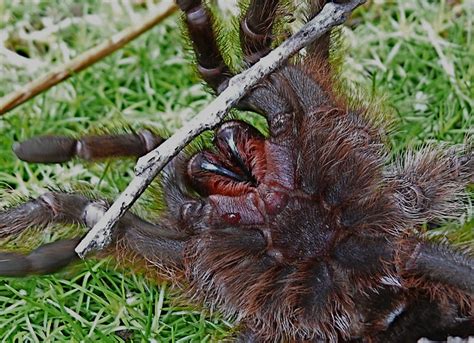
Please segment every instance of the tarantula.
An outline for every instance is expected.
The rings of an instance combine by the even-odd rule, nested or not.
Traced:
[[[214,146],[189,156],[182,152],[168,166],[162,179],[166,210],[157,222],[150,223],[129,212],[119,223],[109,253],[141,259],[161,276],[188,289],[188,295],[237,319],[241,331],[236,339],[241,342],[302,342],[331,341],[413,342],[422,337],[443,341],[448,336],[474,336],[474,263],[469,253],[457,251],[449,245],[429,242],[422,234],[422,226],[445,217],[453,217],[462,207],[463,190],[474,178],[474,155],[470,149],[427,148],[408,154],[401,163],[388,163],[380,116],[361,103],[349,100],[338,91],[336,70],[329,61],[331,34],[327,33],[307,48],[305,57],[291,61],[263,80],[238,104],[237,108],[262,114],[268,121],[268,138],[250,125],[238,120],[225,121],[215,132]],[[78,157],[90,160],[119,155],[140,156],[161,144],[162,138],[146,129],[135,134],[84,137],[78,140],[57,136],[35,137],[14,147],[17,157],[30,162],[62,162]],[[0,236],[13,235],[33,226],[42,226],[52,223],[79,223],[92,227],[107,208],[106,202],[87,198],[80,194],[48,193],[40,197],[0,213]],[[196,56],[198,70],[205,82],[218,94],[225,88],[233,74],[221,55],[212,26],[212,14],[200,0],[179,0]],[[240,22],[240,39],[245,62],[249,67],[270,51],[274,39],[272,33],[279,6],[278,0],[252,0]],[[80,238],[46,244],[27,255],[11,252],[0,252],[0,274],[11,276],[53,272],[77,259],[74,250]],[[309,17],[316,15],[325,4],[325,0],[312,0],[309,5]]]

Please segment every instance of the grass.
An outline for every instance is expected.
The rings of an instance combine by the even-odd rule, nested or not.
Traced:
[[[40,134],[65,134],[77,136],[89,132],[125,128],[129,130],[145,126],[172,132],[212,99],[195,75],[174,17],[158,26],[113,55],[0,118],[0,207],[27,197],[34,197],[50,188],[82,189],[113,198],[130,180],[133,161],[117,161],[95,164],[88,164],[76,161],[62,165],[30,165],[16,160],[11,151],[12,143]],[[379,103],[394,116],[395,123],[390,142],[396,154],[410,148],[433,142],[461,143],[473,131],[474,79],[473,9],[467,1],[399,1],[374,1],[355,15],[356,29],[344,29],[348,51],[343,73],[355,88],[363,89],[368,99]],[[216,315],[210,316],[199,309],[177,306],[166,286],[117,269],[111,261],[89,261],[54,275],[19,279],[3,278],[0,282],[0,339],[5,342],[86,342],[90,341],[119,342],[131,337],[133,341],[154,342],[195,342],[220,340],[232,327]],[[132,16],[124,5],[90,0],[78,3],[71,0],[61,2],[41,1],[33,7],[18,1],[0,3],[0,32],[9,34],[4,45],[30,58],[30,65],[14,65],[0,55],[0,97],[64,60],[83,51],[128,25]],[[97,16],[96,24],[80,22],[41,42],[25,40],[20,31],[30,32],[41,29],[47,17],[56,22],[80,13],[85,16]],[[445,235],[457,241],[474,241],[472,210],[468,205],[466,216],[456,223],[449,223],[432,234]],[[43,232],[30,232],[19,239],[3,243],[9,247],[32,247],[71,233],[72,229],[53,227]],[[147,5],[134,5],[133,14],[144,15]]]

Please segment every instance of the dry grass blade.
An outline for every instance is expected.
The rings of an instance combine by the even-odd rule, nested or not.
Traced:
[[[0,99],[0,115],[4,114],[46,90],[63,81],[72,75],[88,67],[119,49],[129,42],[136,38],[156,25],[176,11],[177,7],[173,2],[167,1],[161,4],[150,16],[139,24],[128,28],[116,34],[106,41],[100,44],[78,56],[69,62],[59,66],[41,77],[29,83],[17,90],[7,95]]]

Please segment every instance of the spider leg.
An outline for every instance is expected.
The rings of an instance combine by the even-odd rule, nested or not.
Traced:
[[[272,31],[276,16],[279,2],[278,0],[252,0],[245,14],[240,23],[240,38],[242,50],[244,54],[244,59],[247,65],[252,65],[271,51],[271,45],[273,40]]]
[[[16,235],[30,227],[44,227],[51,223],[75,223],[86,224],[90,215],[94,213],[96,209],[105,206],[100,202],[94,202],[82,196],[70,194],[54,193],[46,193],[38,198],[25,203],[19,206],[0,212],[0,237]],[[31,274],[41,274],[54,272],[79,258],[74,251],[75,246],[79,243],[80,238],[72,238],[43,245],[28,254],[24,254],[9,252],[0,252],[0,276],[25,276]]]
[[[203,4],[201,0],[177,0],[177,4],[185,14],[185,21],[193,46],[197,61],[197,68],[204,81],[218,94],[226,88],[229,80],[233,75],[223,58],[216,41],[216,37],[212,27],[213,22],[213,18],[208,8]]]
[[[55,272],[62,268],[79,259],[74,250],[82,238],[76,238],[72,239],[66,239],[43,245],[26,255],[12,252],[0,252],[0,276],[14,276],[18,277],[33,274],[46,274]]]
[[[306,49],[311,58],[317,57],[320,60],[328,60],[329,56],[330,36],[330,30],[315,41],[315,42],[309,45]],[[327,2],[327,0],[309,0],[309,12],[308,19],[314,18],[322,9]]]
[[[143,155],[152,150],[162,143],[164,139],[148,130],[141,130],[136,133],[130,134],[102,135],[86,136],[79,139],[63,136],[45,136],[35,137],[14,145],[13,149],[18,158],[26,162],[43,163],[59,163],[68,161],[75,157],[90,161],[113,157],[138,157]]]
[[[313,78],[299,68],[294,66],[287,66],[276,72],[270,75],[260,84],[251,91],[241,102],[242,106],[265,116],[268,120],[270,135],[273,140],[293,142],[299,137],[298,133],[304,116],[312,112],[316,108],[328,105],[330,101],[323,89],[315,82]]]
[[[322,61],[326,61],[329,59],[329,55],[331,43],[331,35],[332,29],[330,31],[324,34],[313,43],[309,45],[306,49],[309,55],[308,57],[311,59],[316,59]],[[320,13],[322,9],[326,3],[331,2],[342,3],[348,1],[346,0],[309,0],[308,20],[313,18]]]
[[[92,228],[105,212],[106,204],[102,200],[93,201],[81,195],[60,193],[48,193],[38,198],[0,213],[0,237],[18,234],[30,227],[37,226],[45,226],[51,223],[77,223]],[[172,262],[176,264],[180,261],[183,242],[188,236],[183,233],[172,230],[173,224],[166,225],[165,220],[158,224],[152,224],[131,213],[127,213],[119,222],[115,242],[121,242],[118,246],[146,259],[161,263]],[[37,274],[52,273],[78,259],[74,251],[81,238],[63,240],[43,245],[26,255],[12,252],[0,252],[0,275],[7,276],[25,276],[31,274]]]
[[[474,334],[474,325],[473,318],[466,318],[458,314],[457,306],[453,304],[439,304],[428,299],[425,297],[421,296],[416,299],[412,299],[393,320],[386,330],[382,331],[377,335],[371,339],[371,341],[384,343],[415,342],[424,337],[436,341],[445,341],[449,336],[466,337]]]
[[[213,19],[209,9],[203,4],[201,0],[177,0],[178,5],[185,14],[185,20],[196,57],[198,66],[198,70],[205,82],[218,94],[222,92],[227,86],[229,80],[233,75],[229,68],[225,62],[217,43],[215,34],[212,27]],[[241,43],[244,54],[244,59],[248,65],[252,65],[271,50],[270,47],[272,41],[271,32],[278,3],[278,0],[252,0],[246,13],[241,21],[240,30]]]
[[[41,228],[53,223],[60,223],[69,224],[73,223],[87,225],[87,217],[97,209],[106,205],[100,201],[92,201],[81,195],[60,193],[46,193],[44,195],[15,207],[0,212],[0,238],[13,235],[17,235],[31,227],[37,227]]]
[[[458,154],[453,149],[437,150],[427,148],[415,153],[408,153],[404,161],[387,173],[387,181],[394,190],[395,200],[399,207],[405,214],[407,223],[413,226],[438,220],[440,218],[455,218],[463,209],[463,204],[459,199],[465,194],[464,189],[469,183],[474,181],[474,153],[469,151]]]
[[[424,242],[419,242],[408,256],[402,257],[402,264],[403,272],[413,274],[417,277],[421,277],[425,280],[437,282],[465,291],[469,294],[474,295],[474,260],[468,256],[452,249],[445,245],[439,244],[435,244]]]
[[[120,221],[116,238],[111,253],[119,257],[123,254],[132,254],[156,266],[160,266],[164,269],[179,267],[183,266],[184,251],[186,240],[190,237],[189,233],[182,231],[175,231],[176,223],[172,220],[164,219],[156,223],[150,223],[131,213],[127,213]]]

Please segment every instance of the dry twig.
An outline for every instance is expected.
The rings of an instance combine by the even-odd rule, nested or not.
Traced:
[[[27,84],[21,88],[7,95],[0,99],[0,115],[1,115],[16,107],[44,91],[59,83],[76,73],[86,68],[114,52],[153,27],[176,11],[177,7],[173,2],[165,1],[146,19],[138,25],[130,27],[116,34],[106,41],[78,56],[69,62],[57,67],[43,76]]]
[[[102,249],[111,241],[112,229],[118,221],[128,210],[167,163],[194,138],[204,131],[216,127],[222,120],[228,111],[260,80],[280,66],[283,62],[336,25],[342,24],[350,13],[357,7],[366,1],[364,0],[353,0],[343,4],[328,3],[316,17],[303,26],[303,28],[250,68],[231,79],[227,88],[195,117],[157,148],[138,160],[135,170],[135,177],[108,210],[101,219],[89,232],[76,248],[76,253],[83,258],[88,252],[94,249]]]

